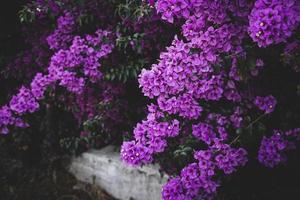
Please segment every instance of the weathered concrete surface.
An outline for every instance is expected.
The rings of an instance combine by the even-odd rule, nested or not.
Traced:
[[[120,160],[120,156],[113,146],[109,146],[99,150],[92,150],[83,154],[79,157],[73,159],[69,168],[69,171],[75,175],[79,180],[90,183],[94,183],[98,185],[113,197],[122,200],[161,200],[161,190],[162,186],[168,179],[167,175],[161,175],[158,170],[158,166],[154,165],[150,165],[136,168],[127,166]]]

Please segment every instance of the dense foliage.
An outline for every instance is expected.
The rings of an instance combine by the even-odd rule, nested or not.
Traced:
[[[130,165],[140,165],[158,162],[164,171],[172,176],[162,189],[163,200],[185,200],[221,198],[229,178],[257,162],[271,170],[289,161],[290,152],[297,152],[297,143],[300,139],[300,59],[300,2],[296,0],[155,0],[144,1],[122,0],[32,0],[26,2],[19,13],[24,47],[17,56],[2,61],[1,78],[3,94],[0,111],[0,131],[5,142],[13,142],[29,137],[33,144],[52,141],[50,146],[73,153],[77,153],[92,147],[99,147],[109,144],[121,145],[121,158]]]

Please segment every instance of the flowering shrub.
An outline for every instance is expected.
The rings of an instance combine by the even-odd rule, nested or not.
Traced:
[[[172,28],[161,21],[159,16],[146,4],[139,2],[110,1],[94,0],[88,2],[72,1],[36,1],[29,0],[19,13],[21,23],[14,21],[10,24],[18,23],[18,34],[12,33],[17,43],[4,48],[16,51],[12,55],[0,59],[1,67],[0,85],[1,89],[0,108],[0,142],[11,149],[7,149],[26,162],[32,163],[41,162],[51,163],[59,157],[66,153],[77,154],[90,148],[100,148],[108,144],[119,145],[127,137],[135,123],[144,115],[145,100],[137,89],[136,78],[142,68],[156,59],[160,52],[170,41],[174,34]],[[23,6],[22,1],[17,3]]]
[[[84,39],[75,36],[71,46],[68,50],[60,50],[51,57],[47,75],[43,75],[39,73],[35,76],[31,84],[31,90],[24,87],[21,87],[18,94],[12,97],[9,105],[11,110],[15,112],[18,115],[23,115],[26,113],[31,113],[36,111],[39,107],[38,100],[44,97],[45,90],[54,83],[57,82],[71,92],[78,94],[82,93],[83,88],[85,84],[85,78],[76,76],[76,72],[70,70],[83,66],[84,75],[89,78],[90,81],[94,82],[100,78],[101,74],[98,70],[99,65],[98,60],[111,52],[113,47],[111,44],[100,43],[108,36],[109,32],[98,30],[95,37],[88,35]],[[7,126],[3,128],[7,130]]]
[[[39,123],[39,117],[53,109],[65,114],[72,123],[68,129],[62,121],[56,127],[62,127],[62,133],[76,131],[74,135],[59,137],[59,143],[74,152],[83,146],[83,150],[108,144],[121,144],[121,159],[128,164],[135,166],[157,162],[171,177],[162,190],[162,196],[164,200],[216,199],[228,179],[255,161],[268,168],[274,168],[288,161],[288,155],[297,149],[297,142],[300,136],[299,126],[300,116],[299,47],[300,2],[296,0],[159,0],[139,1],[107,0],[71,1],[37,0],[28,2],[19,13],[25,42],[27,47],[1,71],[5,76],[1,77],[0,82],[15,79],[16,85],[0,86],[9,92],[1,99],[0,116],[0,134],[10,137],[9,131],[17,134],[20,130],[13,127],[26,128],[30,126],[36,130]],[[141,96],[138,85],[146,99]]]
[[[265,124],[258,122],[263,118],[272,118],[272,113],[279,107],[278,98],[262,90],[254,83],[263,67],[269,67],[262,56],[267,53],[266,47],[281,52],[275,45],[281,44],[298,36],[296,31],[299,26],[299,2],[293,0],[289,1],[267,1],[259,0],[252,2],[244,0],[240,1],[190,0],[177,0],[173,1],[159,0],[154,4],[156,9],[163,19],[181,28],[181,34],[176,36],[171,45],[161,54],[157,64],[153,64],[151,69],[144,69],[139,77],[139,83],[145,96],[154,99],[156,103],[149,106],[147,119],[137,124],[134,130],[134,140],[122,143],[121,156],[123,160],[132,165],[145,164],[152,162],[163,152],[168,150],[170,138],[175,137],[179,140],[178,145],[187,145],[187,138],[190,134],[198,145],[193,147],[194,159],[191,159],[176,177],[170,179],[163,189],[162,195],[164,200],[187,199],[213,199],[216,195],[217,190],[221,185],[222,176],[234,173],[240,166],[245,166],[249,158],[247,151],[243,146],[244,142],[243,138],[251,128],[251,135],[259,131],[257,123],[266,130]],[[277,133],[269,138],[263,137],[258,153],[258,161],[268,167],[273,167],[286,160],[285,151],[296,148],[295,141],[299,133],[296,129],[286,132],[294,136],[287,140]],[[177,123],[174,131],[174,122]],[[168,130],[173,130],[171,135]],[[153,1],[148,2],[153,5]]]

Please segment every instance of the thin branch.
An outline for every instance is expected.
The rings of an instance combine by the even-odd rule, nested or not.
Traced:
[[[247,126],[245,129],[247,129],[251,126],[257,122],[265,116],[266,116],[267,113],[265,113],[261,115]],[[230,146],[236,142],[237,142],[241,135],[240,134],[229,144]]]

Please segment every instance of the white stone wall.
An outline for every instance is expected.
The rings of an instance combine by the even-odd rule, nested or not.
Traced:
[[[121,200],[161,200],[161,191],[162,185],[167,181],[168,177],[166,174],[160,175],[157,165],[149,165],[135,168],[124,164],[120,159],[120,156],[113,146],[108,146],[100,150],[92,150],[84,153],[79,157],[73,159],[69,168],[69,171],[75,175],[77,179],[85,182],[97,184],[109,194],[114,197]]]

